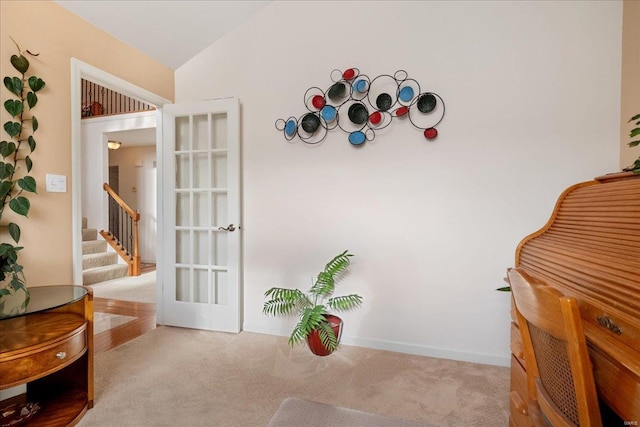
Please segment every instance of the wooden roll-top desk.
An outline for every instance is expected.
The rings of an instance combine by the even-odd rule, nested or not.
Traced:
[[[621,418],[625,425],[640,425],[640,176],[629,172],[608,175],[571,186],[560,195],[550,219],[542,229],[524,238],[516,248],[515,265],[522,268],[533,277],[559,289],[563,293],[578,300],[588,343],[599,397]],[[518,327],[512,315],[511,350],[511,399],[510,426],[530,425],[523,405],[526,400],[526,362],[523,358]]]

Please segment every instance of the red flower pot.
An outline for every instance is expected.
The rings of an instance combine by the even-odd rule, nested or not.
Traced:
[[[323,345],[317,330],[311,333],[306,339],[308,346],[312,353],[319,356],[325,356],[333,353]],[[326,317],[337,338],[339,343],[341,337],[343,321],[337,316],[328,314],[324,316]]]

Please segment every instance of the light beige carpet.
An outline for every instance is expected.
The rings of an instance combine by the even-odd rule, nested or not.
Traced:
[[[342,427],[346,426],[351,427],[434,427],[422,423],[363,412],[351,409],[294,398],[287,398],[282,403],[269,423],[267,427]]]
[[[127,277],[93,284],[85,287],[93,289],[93,297],[114,299],[137,302],[148,303],[156,303],[156,271],[152,271],[139,276]]]
[[[341,346],[336,353],[327,357],[314,357],[304,345],[289,349],[286,337],[250,333],[228,334],[162,326],[125,344],[95,356],[95,405],[80,422],[80,427],[103,426],[160,427],[191,426],[240,427],[266,426],[286,398],[292,397],[380,415],[442,426],[507,426],[509,406],[509,368],[482,365],[347,346]]]

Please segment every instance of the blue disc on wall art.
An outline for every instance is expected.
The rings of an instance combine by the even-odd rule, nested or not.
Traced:
[[[336,117],[337,113],[336,109],[332,106],[328,105],[325,105],[322,109],[320,113],[322,117],[326,122],[330,122],[334,120]]]
[[[409,86],[406,86],[401,89],[399,93],[399,97],[401,101],[406,102],[410,101],[413,97],[414,96],[414,92],[413,88]]]
[[[295,134],[296,130],[296,124],[295,120],[291,119],[287,121],[284,131],[287,136],[292,136]]]
[[[366,138],[364,133],[360,131],[356,131],[351,133],[350,134],[348,140],[353,145],[360,145],[364,142]]]
[[[361,79],[355,82],[354,86],[353,86],[355,91],[359,93],[363,93],[366,91],[367,87],[367,83],[365,80]]]

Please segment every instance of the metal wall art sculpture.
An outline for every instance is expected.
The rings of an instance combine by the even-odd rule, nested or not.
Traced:
[[[373,141],[376,131],[389,126],[394,119],[407,120],[415,127],[421,130],[427,140],[434,140],[438,134],[436,127],[443,119],[445,112],[444,100],[434,92],[422,92],[420,86],[416,80],[408,78],[407,72],[403,70],[396,71],[393,76],[384,74],[371,79],[356,68],[350,68],[343,72],[334,69],[331,73],[332,85],[325,91],[317,87],[311,87],[304,94],[304,104],[308,111],[298,118],[278,119],[275,124],[276,128],[284,133],[285,138],[290,142],[297,136],[306,144],[317,144],[323,141],[330,130],[338,128],[348,134],[348,141],[355,146],[360,146],[367,141]]]

